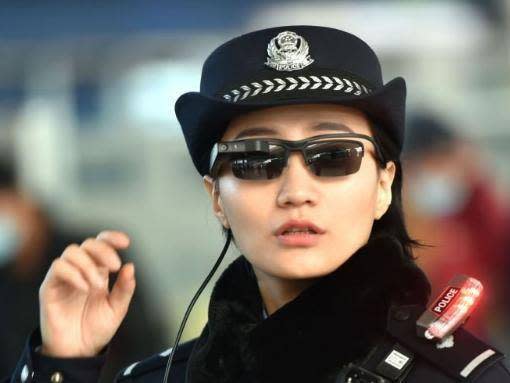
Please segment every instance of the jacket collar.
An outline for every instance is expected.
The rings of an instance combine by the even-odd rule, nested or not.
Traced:
[[[430,285],[424,273],[405,255],[399,242],[394,237],[381,237],[372,240],[357,251],[339,268],[319,280],[267,318],[263,319],[263,303],[252,266],[242,254],[235,259],[224,271],[215,284],[209,304],[208,321],[197,341],[189,359],[186,377],[186,383],[202,383],[214,381],[219,383],[262,382],[322,382],[335,375],[342,366],[367,354],[370,349],[385,332],[388,311],[393,304],[426,304],[430,291]]]

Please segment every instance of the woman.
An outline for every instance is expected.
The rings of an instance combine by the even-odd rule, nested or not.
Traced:
[[[399,157],[403,140],[405,101],[405,81],[399,77],[383,85],[379,62],[373,50],[360,39],[340,30],[314,26],[288,26],[255,31],[226,42],[210,55],[204,65],[200,92],[185,93],[175,105],[190,154],[210,197],[214,211],[229,239],[233,237],[242,255],[232,262],[218,279],[211,296],[208,321],[200,336],[179,346],[175,352],[167,350],[119,371],[117,381],[156,382],[164,381],[169,353],[174,358],[168,382],[452,382],[456,381],[497,382],[510,381],[510,374],[503,366],[502,355],[460,328],[454,333],[454,346],[416,336],[416,321],[423,312],[431,290],[425,275],[414,265],[411,248],[415,244],[407,235],[401,208],[401,171]],[[133,265],[122,265],[115,250],[127,247],[130,239],[123,233],[111,231],[77,245],[71,245],[51,267],[40,290],[41,330],[33,333],[13,377],[14,381],[96,381],[109,343],[126,312],[135,286]],[[111,293],[105,287],[109,272],[120,272]]]

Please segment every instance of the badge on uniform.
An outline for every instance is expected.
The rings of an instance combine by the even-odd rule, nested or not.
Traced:
[[[285,31],[280,33],[269,42],[267,49],[268,56],[265,64],[270,67],[279,71],[291,71],[303,69],[314,61],[309,54],[309,46],[306,40],[294,32],[289,31]]]

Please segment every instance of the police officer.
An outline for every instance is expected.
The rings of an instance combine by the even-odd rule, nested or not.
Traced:
[[[242,254],[231,262],[215,283],[209,306],[208,323],[196,338],[125,367],[115,378],[120,382],[225,382],[510,382],[510,376],[500,352],[459,327],[476,302],[477,289],[463,284],[431,304],[441,312],[426,311],[430,293],[429,281],[412,259],[413,240],[406,233],[401,206],[401,178],[400,155],[404,134],[406,86],[401,76],[383,85],[380,63],[374,51],[358,37],[340,30],[316,26],[286,26],[255,31],[230,40],[213,51],[204,64],[199,92],[184,93],[176,103],[176,111],[193,163],[203,179],[215,213],[227,237],[227,247],[233,237]],[[127,247],[129,239],[125,233],[110,231],[68,249],[50,269],[40,291],[42,325],[32,333],[10,382],[96,382],[111,338],[125,314],[135,285],[133,265],[122,265],[116,250]],[[117,270],[120,274],[112,291],[105,290],[101,280]],[[462,301],[453,299],[456,293],[469,296]],[[469,304],[463,310],[459,302]]]

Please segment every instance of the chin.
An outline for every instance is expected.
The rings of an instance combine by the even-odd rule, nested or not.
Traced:
[[[292,251],[278,257],[278,261],[269,266],[270,274],[283,279],[302,279],[319,278],[329,274],[342,265],[349,257],[346,256],[339,259],[337,253],[335,259],[330,255],[322,254],[316,250],[311,249],[307,252]]]

